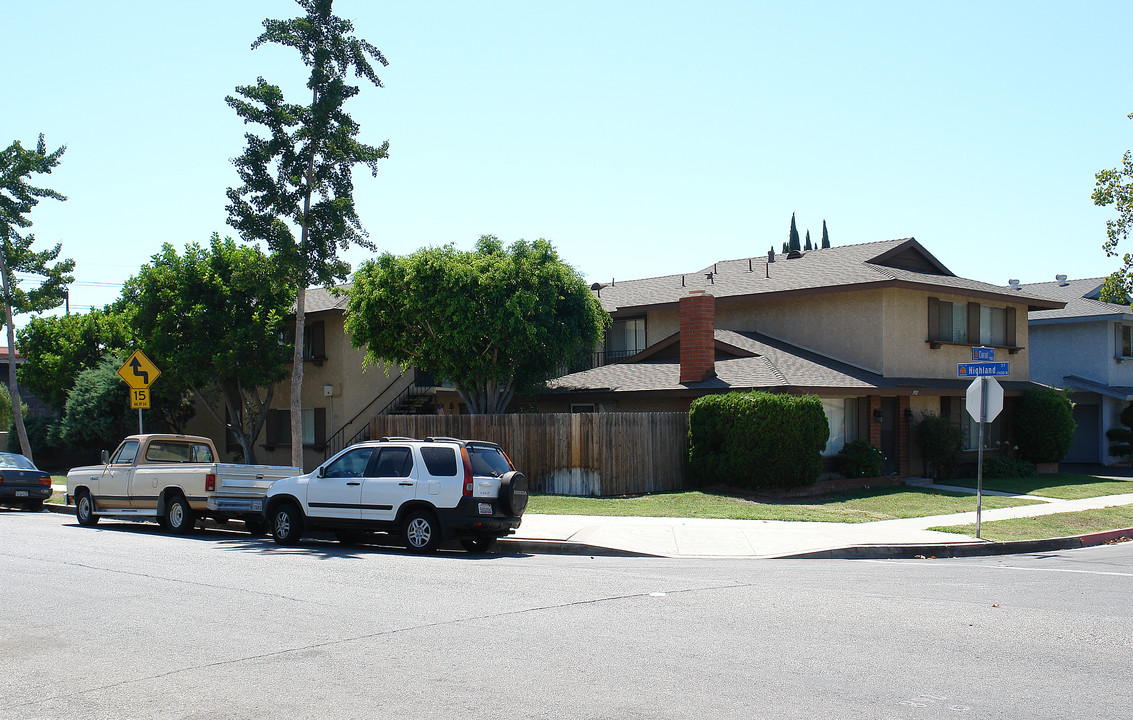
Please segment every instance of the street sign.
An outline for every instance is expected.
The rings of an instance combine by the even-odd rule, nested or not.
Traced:
[[[130,357],[117,371],[120,377],[133,389],[145,389],[161,374],[157,367],[138,349]]]
[[[992,422],[1002,410],[1004,394],[1002,386],[993,377],[975,378],[966,390],[966,409],[975,421]],[[985,393],[987,401],[985,415],[981,419],[981,407]]]
[[[969,377],[1000,376],[1005,376],[1009,374],[1009,363],[1005,362],[981,362],[977,363],[958,363],[958,376],[962,378]]]
[[[131,409],[150,409],[150,398],[148,388],[131,388],[130,394],[131,396]]]
[[[972,360],[977,362],[984,361],[995,361],[995,349],[990,347],[980,347],[972,347]]]

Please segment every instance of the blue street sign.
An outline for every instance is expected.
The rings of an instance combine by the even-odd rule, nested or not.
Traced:
[[[1005,362],[985,362],[983,363],[962,363],[958,364],[958,376],[962,378],[970,377],[991,376],[1005,376],[1009,374],[1009,363]]]
[[[980,347],[972,347],[972,360],[977,362],[982,361],[995,361],[995,349],[990,347]]]

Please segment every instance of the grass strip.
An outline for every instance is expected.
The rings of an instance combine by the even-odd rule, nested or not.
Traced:
[[[726,492],[687,491],[614,498],[587,498],[551,495],[531,495],[527,512],[545,514],[769,520],[862,523],[890,519],[931,516],[975,511],[976,497],[970,494],[912,487],[890,487],[869,489],[805,499],[770,500]],[[1007,507],[1034,504],[1042,501],[999,497],[984,497],[984,508]]]
[[[1100,478],[1096,476],[1066,473],[1050,475],[1041,475],[1029,478],[984,478],[983,489],[988,490],[1061,499],[1077,499],[1133,493],[1133,479]],[[963,487],[976,488],[977,478],[964,478],[962,479],[939,481],[943,484]]]
[[[982,523],[981,532],[982,539],[999,541],[1030,540],[1074,536],[1129,528],[1133,528],[1133,504],[1075,512],[1061,513],[1033,517],[1002,520]],[[933,530],[975,537],[975,524],[959,526],[928,528]]]

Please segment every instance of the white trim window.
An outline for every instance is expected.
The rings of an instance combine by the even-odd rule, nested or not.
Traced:
[[[1117,323],[1115,326],[1115,357],[1124,358],[1133,358],[1133,326],[1125,324]]]

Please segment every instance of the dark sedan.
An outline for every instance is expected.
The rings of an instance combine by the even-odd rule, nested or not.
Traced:
[[[26,457],[20,454],[0,452],[0,505],[21,506],[31,511],[42,511],[44,502],[52,495],[51,476],[46,472],[40,470]]]

